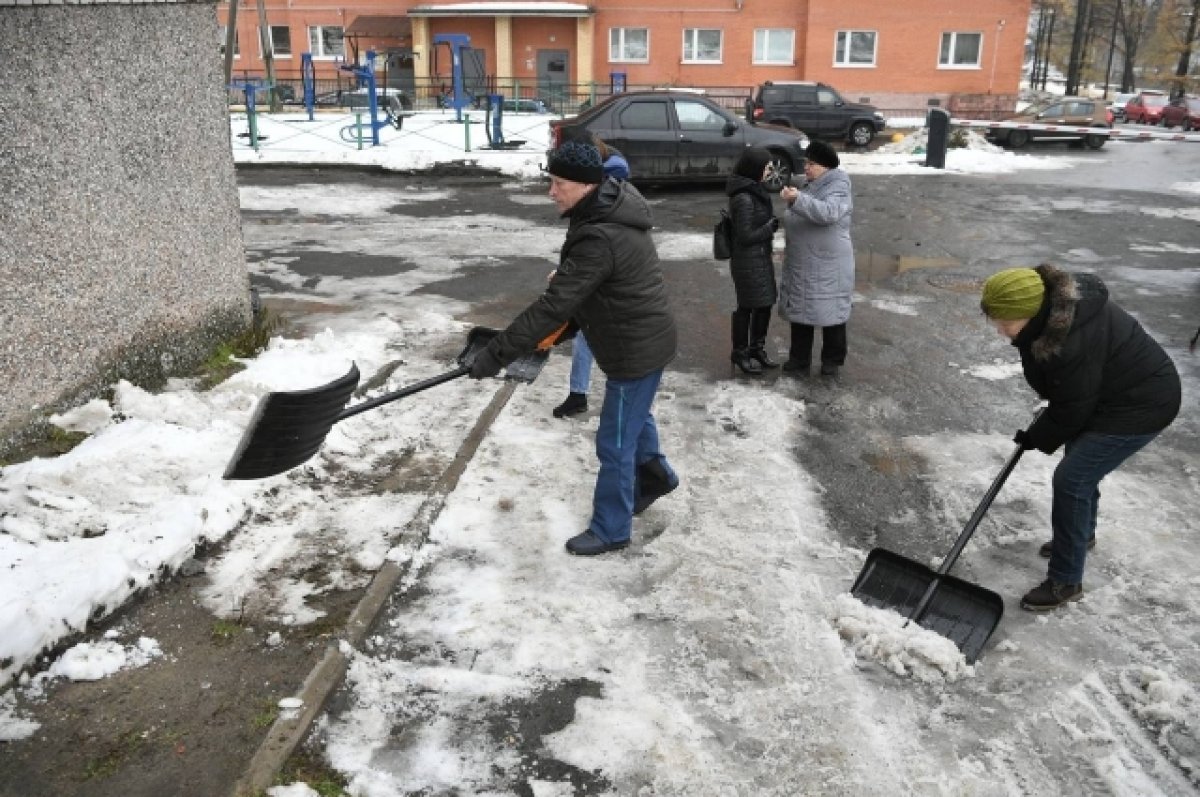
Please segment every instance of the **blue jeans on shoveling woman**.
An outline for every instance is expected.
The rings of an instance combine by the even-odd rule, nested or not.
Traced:
[[[660,450],[657,428],[651,409],[663,372],[658,370],[638,379],[608,379],[596,439],[596,451],[600,466],[594,493],[593,512],[589,527],[592,533],[608,545],[626,544],[630,540],[633,516],[641,513],[658,494],[668,492],[678,485],[678,478]]]

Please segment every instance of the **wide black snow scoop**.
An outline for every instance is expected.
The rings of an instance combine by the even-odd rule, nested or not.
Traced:
[[[974,663],[1003,615],[1003,600],[997,593],[947,574],[1025,450],[1024,445],[1019,445],[996,478],[937,570],[882,548],[876,548],[871,551],[852,588],[852,594],[866,604],[897,611],[923,627],[948,637],[961,649],[968,663]]]
[[[495,329],[476,327],[469,331],[467,345],[456,358],[457,367],[438,375],[349,407],[345,406],[358,384],[360,375],[356,365],[352,365],[348,373],[328,384],[308,390],[270,392],[260,400],[224,474],[224,479],[259,479],[279,474],[305,462],[317,452],[335,423],[358,414],[469,374],[474,359],[499,332]],[[555,341],[548,338],[538,350],[510,364],[506,370],[506,378],[531,383],[540,372],[548,356],[549,346]]]

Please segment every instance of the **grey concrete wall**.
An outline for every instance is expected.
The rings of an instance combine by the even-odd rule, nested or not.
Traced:
[[[0,453],[25,437],[49,414],[102,391],[120,376],[145,386],[196,365],[216,343],[249,323],[249,285],[239,221],[238,195],[230,146],[215,7],[208,1],[142,3],[0,0]]]

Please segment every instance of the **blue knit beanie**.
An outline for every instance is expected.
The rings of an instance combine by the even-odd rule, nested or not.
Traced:
[[[603,161],[596,145],[586,141],[567,140],[550,153],[548,160],[548,173],[564,179],[583,184],[600,184],[604,179]]]

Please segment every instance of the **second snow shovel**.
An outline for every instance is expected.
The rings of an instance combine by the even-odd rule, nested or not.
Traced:
[[[851,590],[852,594],[866,604],[897,611],[909,620],[949,638],[959,647],[968,663],[974,663],[1003,615],[1003,600],[997,593],[948,574],[968,541],[1025,450],[1023,444],[1018,446],[992,484],[937,570],[882,548],[876,548],[871,551]]]
[[[344,376],[325,385],[307,390],[270,392],[260,400],[224,474],[224,479],[259,479],[282,473],[308,460],[317,452],[334,424],[368,410],[469,374],[475,358],[499,332],[485,327],[475,327],[469,331],[467,345],[456,358],[457,366],[448,371],[389,393],[346,407],[346,403],[357,386],[360,375],[355,364]],[[549,350],[563,330],[561,329],[541,342],[536,351],[510,364],[506,370],[506,378],[527,382],[533,382],[546,362]]]

